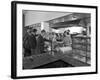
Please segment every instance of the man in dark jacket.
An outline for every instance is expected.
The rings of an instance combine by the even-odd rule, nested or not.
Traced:
[[[44,30],[42,30],[40,35],[38,36],[37,41],[37,54],[45,53],[44,48],[45,43],[43,42],[48,41],[50,41],[44,38],[45,34],[46,36],[46,31]]]
[[[32,55],[36,54],[36,45],[37,47],[36,35],[37,30],[35,28],[34,30],[33,28],[32,33],[30,40],[31,49],[31,53]]]
[[[36,44],[36,39],[35,35],[37,31],[38,30],[34,29],[32,30],[28,30],[28,34],[25,36],[23,41],[24,43],[23,44],[25,51],[24,57],[25,56],[30,56],[34,54],[35,54]]]

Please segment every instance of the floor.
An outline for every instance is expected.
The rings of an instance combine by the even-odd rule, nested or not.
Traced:
[[[53,62],[40,66],[33,68],[33,69],[46,68],[54,68],[67,67],[74,67],[72,65],[65,62],[61,60],[56,60],[58,61]]]

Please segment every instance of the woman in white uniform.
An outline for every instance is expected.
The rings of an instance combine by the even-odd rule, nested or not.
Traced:
[[[72,41],[71,37],[69,33],[71,31],[68,30],[64,32],[64,34],[63,43],[65,47],[67,46],[71,46],[72,42]]]
[[[65,53],[68,54],[66,53],[72,50],[71,43],[72,45],[72,40],[70,34],[69,33],[69,29],[68,31],[64,31],[64,35],[62,43],[63,45],[64,46],[60,48],[60,51],[64,53],[65,55]]]

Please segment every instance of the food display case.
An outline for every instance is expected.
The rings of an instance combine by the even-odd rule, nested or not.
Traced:
[[[91,38],[88,36],[76,36],[72,37],[72,43],[73,41],[72,46],[72,52],[73,56],[72,57],[82,62],[89,64],[91,64],[91,58],[90,60],[91,56],[91,53],[90,55],[91,51],[91,45],[90,41],[91,43]]]

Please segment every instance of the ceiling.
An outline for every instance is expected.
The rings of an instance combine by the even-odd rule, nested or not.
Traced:
[[[31,25],[32,24],[39,23],[45,21],[46,21],[60,17],[71,14],[73,13],[65,12],[59,12],[45,11],[33,11],[35,10],[31,11],[31,10],[26,11],[27,10],[23,11],[25,15],[25,26]]]

